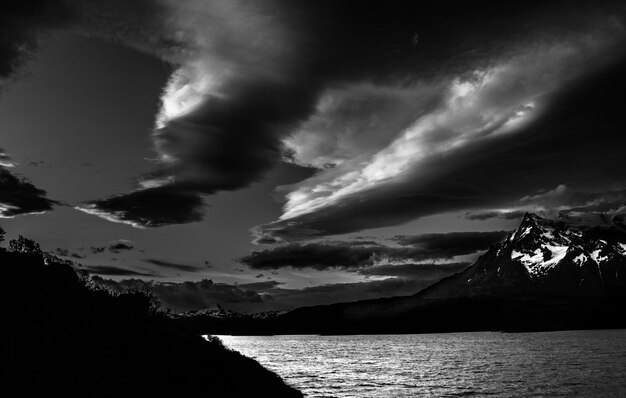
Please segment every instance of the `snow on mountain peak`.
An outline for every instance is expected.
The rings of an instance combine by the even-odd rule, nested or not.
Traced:
[[[498,248],[496,255],[500,256],[503,253],[510,253],[510,259],[523,265],[531,277],[539,278],[547,274],[565,260],[572,262],[581,268],[587,261],[592,261],[599,265],[617,257],[626,257],[626,243],[619,241],[611,241],[594,236],[583,229],[566,224],[562,222],[545,219],[531,213],[527,213],[518,229],[507,238]]]

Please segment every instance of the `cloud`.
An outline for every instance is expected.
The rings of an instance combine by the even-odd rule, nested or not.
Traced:
[[[78,209],[115,222],[123,222],[136,227],[153,227],[199,221],[202,217],[203,197],[220,191],[240,189],[260,180],[281,156],[281,139],[312,110],[318,89],[317,81],[306,79],[294,53],[293,34],[275,14],[276,8],[268,4],[239,2],[211,2],[191,0],[184,2],[163,0],[159,15],[161,24],[156,32],[157,42],[133,44],[170,62],[176,68],[163,92],[161,109],[157,117],[152,137],[157,154],[155,171],[139,179],[137,189],[132,192],[81,204]]]
[[[120,239],[118,240],[113,242],[109,245],[108,250],[113,253],[118,253],[122,251],[130,251],[134,249],[134,245],[132,241],[124,239]]]
[[[359,274],[369,276],[385,276],[419,280],[423,282],[429,282],[434,283],[442,278],[464,270],[471,263],[463,262],[456,263],[426,264],[387,264],[365,269],[359,270]]]
[[[353,242],[336,241],[316,243],[291,243],[259,251],[255,251],[239,259],[239,261],[253,269],[263,270],[290,267],[298,269],[307,268],[322,270],[334,268],[341,269],[356,269],[370,266],[381,263],[407,263],[439,259],[449,259],[463,255],[472,254],[489,248],[491,244],[498,242],[506,236],[506,231],[494,231],[492,232],[457,232],[441,234],[432,234],[409,236],[396,236],[393,240],[402,246],[389,246],[380,244],[372,245],[353,244]]]
[[[14,79],[19,76],[19,68],[36,50],[38,36],[48,31],[67,25],[72,18],[71,13],[62,1],[24,0],[7,0],[0,3],[0,92]],[[5,169],[16,164],[7,153],[0,148],[0,217],[5,218],[25,214],[34,214],[50,211],[54,205],[59,203],[46,198],[46,192],[36,187],[24,178],[18,178]]]
[[[89,202],[75,207],[86,213],[96,215],[115,222],[125,223],[139,228],[148,227],[156,227],[168,225],[194,222],[203,219],[202,209],[204,205],[203,198],[195,192],[179,189],[175,186],[167,185],[164,186],[135,191],[125,195],[118,195],[105,199]]]
[[[209,307],[213,307],[217,304],[223,305],[229,308],[243,310],[260,306],[263,302],[262,295],[253,290],[223,283],[217,283],[208,279],[192,282],[173,283],[165,282],[145,281],[137,279],[130,279],[115,281],[95,276],[91,278],[97,283],[118,291],[129,289],[135,289],[152,292],[164,306],[176,312],[201,309]]]
[[[420,248],[434,257],[441,256],[449,258],[449,257],[473,253],[477,251],[488,249],[491,245],[504,239],[507,235],[509,231],[491,231],[487,232],[461,232],[439,233],[416,235],[398,235],[392,239],[399,244],[405,246],[412,246]]]
[[[199,272],[199,267],[191,265],[176,263],[155,259],[147,259],[142,261],[162,267],[174,269],[179,271],[190,272]]]
[[[120,2],[82,7],[83,30],[92,25],[98,34],[113,38],[166,60],[176,68],[165,88],[152,137],[157,154],[155,171],[139,179],[136,191],[86,203],[77,208],[111,221],[149,227],[198,221],[202,213],[185,205],[193,194],[199,198],[219,191],[241,189],[258,180],[280,159],[320,167],[350,163],[350,169],[362,167],[356,159],[364,161],[397,140],[419,119],[439,110],[446,96],[444,76],[469,73],[458,65],[471,65],[477,69],[493,63],[493,54],[507,48],[512,41],[533,41],[524,37],[538,25],[537,14],[555,15],[551,7],[527,6],[513,17],[487,1],[457,8],[401,2],[396,4],[319,1],[303,2],[183,1],[165,0],[157,3],[143,2],[130,6]],[[141,191],[167,187],[150,193],[157,203],[164,202],[157,197],[177,191],[185,192],[172,203],[183,202],[175,217],[158,217],[157,212],[135,213],[143,203]],[[501,123],[500,129],[518,113],[534,113],[525,102],[510,100],[494,91],[485,97],[504,104],[490,124]],[[605,7],[580,4],[575,12],[580,27],[586,27]],[[502,71],[487,70],[504,81],[522,74],[518,69]],[[297,195],[290,195],[286,217],[298,212]],[[543,20],[544,27],[569,26],[570,20]],[[515,87],[522,97],[531,95],[525,87]],[[420,44],[415,44],[416,30],[420,30]],[[457,119],[457,124],[467,123],[468,116]],[[435,77],[442,83],[422,82]],[[560,10],[559,17],[573,12]],[[556,63],[552,56],[547,62]]]
[[[90,247],[91,254],[96,254],[103,253],[106,249],[106,247],[101,247],[94,246]]]
[[[281,285],[282,285],[282,283],[277,281],[272,280],[268,280],[270,281],[257,282],[242,284],[239,285],[241,288],[250,289],[257,291],[264,292],[270,289],[275,288]]]
[[[519,200],[520,204],[529,208],[547,212],[593,212],[597,213],[612,212],[616,211],[620,208],[626,206],[626,189],[607,190],[599,192],[575,190],[570,188],[566,184],[561,184],[552,190],[534,195],[527,195]]]
[[[526,210],[482,210],[467,212],[464,217],[471,220],[478,220],[483,221],[488,219],[497,218],[509,220],[515,220],[522,219],[527,212]]]
[[[626,189],[621,188],[598,191],[587,191],[571,189],[566,184],[559,184],[556,188],[531,195],[526,195],[516,201],[507,204],[508,209],[495,211],[489,210],[468,213],[466,217],[471,219],[508,218],[518,218],[526,212],[532,212],[548,218],[558,218],[570,223],[592,225],[614,225],[621,226],[626,210]]]
[[[77,253],[71,252],[69,250],[61,248],[56,248],[54,253],[57,255],[65,257],[70,257],[78,259],[82,259],[86,256]]]
[[[8,79],[14,78],[23,62],[34,53],[37,47],[37,40],[39,35],[52,29],[67,26],[72,19],[72,14],[63,0],[6,0],[0,6],[0,91]]]
[[[13,167],[16,165],[15,164],[13,160],[8,153],[6,153],[1,147],[0,149],[0,167],[7,168]]]
[[[157,275],[154,273],[141,272],[123,268],[106,265],[92,265],[88,266],[83,266],[82,268],[92,274],[110,276],[146,276],[153,277]]]
[[[105,252],[107,250],[112,253],[119,253],[122,251],[127,251],[134,250],[134,245],[132,241],[124,239],[117,239],[119,240],[112,241],[106,246],[93,246],[88,249],[93,253],[91,254],[97,254]]]
[[[502,177],[514,181],[517,168],[506,162],[527,155],[530,176],[547,169],[552,153],[538,143],[558,137],[565,126],[578,129],[573,135],[583,136],[582,131],[596,131],[597,126],[578,123],[582,114],[588,120],[602,120],[605,131],[620,125],[608,104],[569,98],[576,111],[562,112],[558,119],[545,118],[558,105],[559,93],[622,54],[624,7],[613,2],[581,1],[574,6],[565,1],[526,4],[514,13],[492,1],[477,1],[451,8],[445,3],[328,1],[292,2],[136,0],[47,1],[3,2],[1,10],[0,76],[11,76],[43,30],[63,27],[82,34],[108,39],[156,56],[172,65],[173,72],[164,90],[152,135],[156,155],[154,171],[138,178],[136,190],[80,204],[76,209],[113,221],[137,227],[155,227],[201,221],[206,197],[220,191],[241,189],[260,179],[279,159],[320,168],[316,175],[296,185],[282,188],[286,201],[282,218],[258,229],[258,242],[272,243],[388,225],[443,211],[493,206],[539,187],[528,181],[513,187],[499,184]],[[578,151],[577,138],[558,148],[557,155],[569,160]],[[616,160],[616,150],[623,142],[614,137],[606,163]],[[567,160],[553,172],[560,178]],[[548,120],[538,131],[534,127]]]
[[[490,207],[500,207],[532,191],[555,183],[608,185],[624,176],[615,166],[621,162],[624,137],[616,133],[624,121],[616,106],[626,83],[620,74],[625,63],[623,59],[583,78],[581,74],[590,61],[576,45],[564,43],[520,55],[491,69],[472,73],[470,78],[451,81],[447,100],[442,106],[420,118],[391,144],[370,157],[346,161],[333,168],[321,170],[311,178],[280,190],[287,193],[283,213],[279,220],[256,228],[253,233],[265,242],[292,241],[397,224],[412,219],[445,212]]]
[[[290,136],[283,140],[287,161],[304,166],[323,169],[336,166],[349,161],[353,163],[357,160],[371,155],[392,142],[400,132],[407,128],[422,114],[427,113],[429,109],[434,108],[441,99],[441,90],[422,84],[406,87],[377,86],[373,84],[362,83],[327,90],[319,100],[314,114]]]
[[[24,178],[18,178],[5,169],[0,166],[0,218],[9,218],[20,215],[29,214],[35,214],[50,211],[58,202],[48,199],[45,191],[35,187],[34,185]]]

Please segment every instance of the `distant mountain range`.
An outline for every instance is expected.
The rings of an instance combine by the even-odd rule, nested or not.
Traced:
[[[626,326],[626,232],[616,227],[576,227],[562,222],[545,219],[533,214],[526,214],[520,226],[503,241],[494,245],[473,264],[460,273],[447,277],[414,295],[300,308],[286,313],[266,316],[236,314],[198,313],[179,317],[178,322],[195,332],[219,334],[266,334],[319,333],[323,334],[370,333],[412,333],[490,330],[523,331],[593,328],[621,328]]]

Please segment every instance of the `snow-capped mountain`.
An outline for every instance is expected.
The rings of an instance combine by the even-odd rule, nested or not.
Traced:
[[[518,229],[509,234],[505,240],[495,245],[466,270],[459,274],[449,277],[418,294],[423,297],[433,298],[452,297],[473,297],[481,295],[497,296],[524,295],[533,291],[547,294],[602,295],[626,289],[626,233],[616,228],[589,228],[572,226],[559,221],[548,220],[529,213],[524,218]]]

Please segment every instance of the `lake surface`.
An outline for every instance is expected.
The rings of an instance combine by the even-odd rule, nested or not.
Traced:
[[[472,333],[406,335],[300,336],[219,336],[226,346],[253,358],[278,374],[289,384],[299,389],[308,397],[456,397],[477,396],[516,397],[626,397],[626,330],[601,330],[511,334],[490,332]]]

